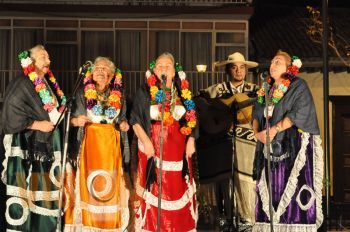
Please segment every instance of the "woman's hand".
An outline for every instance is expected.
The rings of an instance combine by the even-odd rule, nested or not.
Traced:
[[[121,131],[126,132],[129,130],[129,125],[126,120],[124,121],[122,121],[119,125],[119,127]]]
[[[93,122],[85,115],[78,115],[80,116],[71,119],[71,124],[76,127],[79,127],[77,126],[81,127],[85,126],[85,124]]]
[[[149,139],[144,143],[143,142],[144,148],[144,152],[147,157],[147,159],[148,159],[153,156],[155,155],[155,151],[152,143]]]
[[[193,157],[192,156],[195,152],[195,139],[193,137],[189,137],[186,144],[186,156],[189,158]]]
[[[261,131],[255,134],[256,139],[264,144],[266,143],[266,130],[262,130],[264,131]]]
[[[136,135],[142,144],[143,145],[143,149],[139,148],[147,157],[148,158],[149,158],[155,155],[155,151],[152,143],[149,137],[140,125],[140,124],[137,123],[133,125],[133,129]]]
[[[29,129],[36,130],[44,132],[51,132],[54,128],[54,124],[50,121],[44,120],[42,121],[34,121],[32,125],[27,128]]]

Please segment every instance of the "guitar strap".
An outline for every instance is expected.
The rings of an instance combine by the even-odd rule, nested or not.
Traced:
[[[247,82],[245,82],[242,89],[242,93],[245,93],[245,89],[247,84],[245,83]]]
[[[234,94],[231,87],[230,81],[226,81],[226,83],[225,81],[226,87],[229,91],[231,96],[235,95]]]

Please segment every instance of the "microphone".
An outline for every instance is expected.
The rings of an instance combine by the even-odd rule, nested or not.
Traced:
[[[163,72],[161,75],[162,85],[163,96],[162,97],[162,103],[164,103],[166,99],[165,88],[166,90],[166,76]]]
[[[268,71],[264,71],[258,75],[261,80],[266,81],[267,81],[267,79],[269,76],[269,72]]]
[[[92,61],[89,60],[85,62],[86,63],[81,66],[85,69],[86,69],[92,66],[93,65]]]
[[[90,67],[93,65],[92,61],[89,60],[85,62],[86,63],[82,65],[79,69],[79,74],[83,73],[82,72],[83,70],[85,75],[85,71]]]
[[[166,82],[166,76],[163,72],[161,75],[161,80],[164,82]]]

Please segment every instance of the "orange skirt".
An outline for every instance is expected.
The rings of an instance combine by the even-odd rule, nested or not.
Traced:
[[[125,184],[122,166],[122,159],[120,143],[120,133],[110,124],[91,124],[86,127],[85,134],[81,149],[77,171],[75,176],[70,167],[67,167],[66,197],[65,224],[65,231],[82,231],[86,230],[91,231],[101,231],[114,229],[118,229],[122,230],[126,228],[129,220],[129,213],[128,206],[129,192]]]

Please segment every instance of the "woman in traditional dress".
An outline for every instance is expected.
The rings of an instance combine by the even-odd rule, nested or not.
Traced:
[[[61,154],[61,138],[59,129],[53,129],[67,100],[50,70],[50,59],[48,53],[42,45],[38,45],[21,53],[19,57],[24,72],[12,81],[7,88],[2,113],[2,124],[5,135],[4,142],[6,152],[2,177],[5,184],[7,197],[5,214],[7,222],[7,231],[55,231],[57,222],[58,211],[59,173]]]
[[[68,194],[66,198],[67,206],[65,213],[65,231],[122,231],[127,227],[129,219],[128,201],[129,197],[129,192],[126,186],[125,179],[126,176],[123,171],[123,160],[122,156],[123,140],[127,138],[122,136],[129,128],[126,118],[126,106],[122,97],[123,86],[121,73],[109,59],[104,57],[97,57],[93,65],[86,73],[84,81],[84,88],[80,89],[73,104],[71,124],[79,129],[76,137],[76,141],[72,143],[73,148],[70,149],[72,155],[70,164],[77,165],[76,177],[74,182],[75,170],[68,164],[67,171],[67,179],[66,190]],[[74,156],[78,153],[78,157]]]
[[[256,222],[252,231],[270,231],[270,223],[268,182],[271,181],[272,191],[272,204],[274,231],[316,231],[321,224],[323,219],[321,203],[322,199],[323,153],[314,103],[311,93],[305,81],[296,76],[301,65],[300,59],[296,57],[291,58],[289,54],[279,50],[271,62],[268,82],[258,93],[258,99],[253,115],[253,127],[257,141],[254,165],[254,176],[257,180],[257,191]],[[270,154],[271,162],[271,180],[268,180],[267,164],[266,139],[266,118],[268,118],[270,126],[269,133],[271,144]],[[266,105],[264,95],[268,86],[270,99],[267,105],[268,112],[266,117],[265,109]]]
[[[195,150],[194,138],[196,122],[195,104],[192,100],[188,82],[181,66],[177,65],[175,70],[175,64],[173,56],[169,53],[163,53],[150,66],[152,71],[146,71],[147,83],[140,88],[134,99],[130,122],[138,139],[138,166],[136,186],[136,192],[138,200],[135,206],[135,231],[157,231],[158,183],[155,176],[159,174],[161,124],[162,100],[164,98],[164,129],[162,134],[164,139],[163,149],[161,209],[160,231],[194,231],[196,227],[197,215],[195,196],[196,189],[192,174],[192,168],[191,157]],[[178,71],[177,76],[174,72]]]

